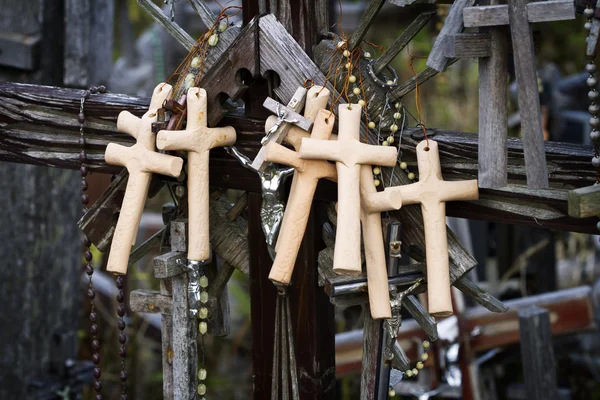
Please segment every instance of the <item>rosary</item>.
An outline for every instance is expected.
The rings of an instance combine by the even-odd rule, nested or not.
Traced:
[[[93,256],[90,248],[92,244],[88,237],[84,234],[82,239],[84,256],[86,262],[85,271],[89,279],[89,284],[87,294],[90,301],[90,312],[89,316],[90,324],[91,344],[93,352],[92,356],[92,360],[95,365],[93,372],[94,380],[94,389],[96,393],[96,400],[103,400],[102,391],[101,373],[100,362],[100,344],[98,337],[97,315],[94,302],[96,294],[93,285],[93,278],[94,269],[92,263]],[[80,125],[79,129],[80,133],[79,143],[80,147],[80,153],[79,158],[80,162],[81,188],[81,202],[83,205],[83,213],[87,213],[87,206],[89,202],[89,197],[86,193],[89,187],[87,179],[88,172],[88,162],[86,150],[86,141],[84,135],[84,127],[86,120],[84,109],[85,101],[90,99],[91,95],[107,93],[106,86],[94,86],[83,92],[80,102],[80,109],[77,118]],[[120,332],[118,340],[120,344],[119,353],[121,360],[121,364],[120,379],[122,383],[121,390],[121,400],[127,400],[127,390],[126,383],[127,377],[125,361],[126,361],[126,346],[127,338],[125,332],[126,324],[124,317],[126,312],[124,290],[124,279],[122,275],[119,275],[116,280],[116,285],[119,290],[117,296],[117,302],[118,328]]]

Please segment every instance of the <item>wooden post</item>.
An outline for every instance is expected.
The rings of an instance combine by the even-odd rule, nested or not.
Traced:
[[[533,305],[532,307],[519,311],[519,320],[521,347],[521,355],[526,388],[527,394],[527,398],[531,400],[539,400],[554,399],[558,398],[558,393],[556,377],[556,368],[553,349],[549,313],[546,309],[543,309]]]

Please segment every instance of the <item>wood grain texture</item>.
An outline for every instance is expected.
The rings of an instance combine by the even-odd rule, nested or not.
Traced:
[[[569,191],[568,196],[568,212],[571,217],[579,218],[594,217],[600,215],[600,185],[593,185]]]
[[[147,313],[171,315],[172,297],[162,294],[158,291],[141,289],[137,289],[130,292],[129,299],[129,306],[132,311],[138,313]]]
[[[195,40],[190,35],[175,22],[170,20],[170,18],[163,13],[161,9],[150,0],[137,0],[138,5],[156,21],[160,25],[165,29],[185,48],[189,50],[194,46]]]
[[[199,16],[206,28],[211,28],[216,20],[216,16],[208,7],[203,0],[188,0],[188,1],[194,10]]]
[[[161,345],[163,380],[163,399],[168,400],[174,400],[173,377],[173,366],[172,362],[173,352],[173,321],[171,315],[161,315]],[[170,279],[162,279],[160,282],[160,294],[172,298],[172,285]]]
[[[528,187],[532,189],[543,189],[548,188],[548,174],[544,148],[544,139],[542,125],[542,117],[539,99],[538,85],[533,40],[527,16],[527,6],[528,0],[508,0],[508,10],[516,78],[518,85],[519,111],[521,116],[521,130],[524,147],[524,154]]]
[[[479,187],[486,188],[504,187],[507,183],[507,174],[508,152],[507,147],[508,127],[507,122],[508,116],[507,109],[508,99],[507,42],[505,29],[496,27],[484,28],[490,36],[490,57],[479,59],[479,135],[478,158],[478,173]]]
[[[463,8],[472,6],[475,0],[456,0],[451,6],[443,26],[435,41],[426,63],[428,67],[440,72],[444,71],[448,65],[449,59],[444,54],[444,50],[446,38],[455,34],[460,33],[463,29]]]
[[[550,1],[532,2],[526,5],[526,17],[529,22],[534,23],[575,19],[575,9],[573,1],[555,0]],[[497,5],[468,7],[464,9],[463,13],[465,27],[469,27],[500,26],[509,24],[509,6],[505,4],[495,4]]]
[[[357,47],[361,44],[363,39],[373,22],[377,14],[383,6],[385,4],[385,0],[371,0],[368,5],[352,35],[348,41],[347,47],[351,51]]]
[[[491,38],[489,34],[483,33],[461,33],[449,36],[445,39],[445,46],[444,53],[447,58],[476,58],[489,57],[491,53]]]
[[[376,399],[376,394],[378,390],[377,380],[381,357],[381,352],[380,348],[383,336],[382,321],[371,318],[369,310],[364,305],[363,310],[364,319],[363,330],[362,363],[361,368],[360,399]]]

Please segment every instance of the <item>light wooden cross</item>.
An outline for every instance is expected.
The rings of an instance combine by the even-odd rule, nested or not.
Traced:
[[[269,275],[270,280],[287,286],[291,278],[298,253],[306,228],[315,191],[319,180],[324,178],[326,179],[335,180],[337,175],[335,166],[327,161],[319,160],[305,160],[300,158],[297,152],[289,149],[275,142],[270,142],[265,148],[265,161],[291,166],[295,168],[291,189],[276,247],[276,256]],[[310,137],[314,140],[325,141],[329,139],[335,123],[335,116],[329,111],[322,108],[316,117],[313,129]]]
[[[337,141],[323,141],[305,137],[302,141],[300,151],[300,159],[315,159],[336,161],[338,180],[338,208],[336,241],[333,270],[339,273],[356,275],[361,273],[360,241],[360,196],[359,185],[361,164],[369,164],[384,166],[393,166],[396,162],[396,149],[392,147],[376,146],[360,143],[359,139],[361,115],[361,106],[357,104],[341,104],[339,108],[339,128]]]
[[[372,319],[391,318],[392,314],[390,301],[387,268],[381,219],[381,212],[400,209],[402,205],[402,197],[387,191],[377,191],[373,178],[372,167],[368,165],[362,165],[360,179],[361,209],[361,218],[366,265],[368,295]]]
[[[445,202],[460,200],[478,200],[478,191],[477,180],[459,181],[444,181],[442,177],[439,157],[438,144],[432,140],[425,140],[417,145],[416,150],[419,174],[419,181],[413,184],[391,187],[384,190],[391,195],[401,198],[403,205],[420,204],[423,216],[424,232],[425,233],[429,314],[436,317],[442,317],[452,315],[452,307],[449,272],[449,258],[448,254],[445,207]]]
[[[141,119],[126,111],[120,113],[117,122],[117,129],[134,137],[137,141],[133,146],[127,147],[112,143],[108,144],[105,154],[105,160],[107,164],[123,166],[127,168],[129,175],[126,190],[112,242],[107,265],[107,271],[122,274],[126,274],[131,247],[135,242],[136,236],[148,191],[152,173],[156,173],[175,177],[179,176],[183,163],[181,158],[156,152],[155,137],[151,130],[151,124],[157,120],[157,110],[170,95],[172,91],[172,86],[162,83],[155,88],[148,111],[143,115]]]
[[[573,1],[557,0],[533,2],[526,0],[508,0],[508,4],[471,7],[463,8],[464,27],[494,27],[510,25],[518,93],[527,181],[529,188],[548,188],[548,175],[545,156],[544,143],[533,40],[529,23],[575,19],[575,10]],[[501,37],[505,33],[492,29],[492,58],[484,62],[483,75],[480,79],[487,91],[480,88],[480,114],[479,169],[482,174],[483,187],[498,187],[506,184],[507,163],[506,148],[506,83],[505,78],[506,64],[506,56]]]
[[[157,147],[162,150],[172,150],[187,151],[188,191],[189,244],[188,249],[188,260],[203,261],[210,258],[209,222],[209,154],[211,148],[234,145],[236,138],[236,131],[231,127],[207,128],[207,96],[205,90],[195,87],[188,89],[187,100],[187,125],[185,130],[175,131],[161,130],[157,136]]]

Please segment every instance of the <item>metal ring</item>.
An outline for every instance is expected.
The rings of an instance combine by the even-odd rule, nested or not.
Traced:
[[[387,71],[392,75],[393,79],[391,85],[379,79],[376,75],[373,70],[373,65],[376,60],[371,60],[368,64],[367,70],[369,75],[375,83],[384,88],[393,88],[397,86],[398,82],[398,76],[395,70],[389,65],[386,66]]]

